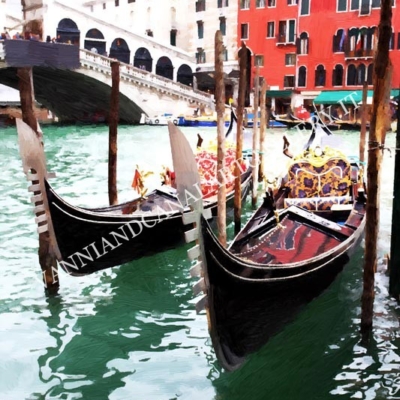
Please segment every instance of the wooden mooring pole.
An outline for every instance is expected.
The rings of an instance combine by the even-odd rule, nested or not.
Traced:
[[[237,105],[236,111],[237,119],[237,133],[235,173],[236,178],[235,181],[234,210],[234,226],[235,234],[238,234],[241,228],[241,213],[242,203],[241,199],[242,195],[241,190],[241,181],[240,177],[242,172],[239,163],[241,162],[243,155],[243,120],[245,96],[247,83],[246,81],[247,71],[247,50],[246,46],[243,42],[239,54],[240,58],[239,61],[239,83]]]
[[[400,217],[400,105],[398,100],[396,116],[397,116],[397,129],[396,136],[395,159],[394,172],[393,195],[392,223],[391,226],[391,244],[389,264],[390,271],[389,272],[389,293],[399,301],[400,299],[400,223],[399,225]]]
[[[267,84],[265,79],[263,79],[260,97],[261,95],[260,104],[261,111],[260,120],[260,146],[259,150],[260,152],[260,156],[258,176],[258,181],[261,182],[264,180],[264,174],[265,162],[264,151],[266,131],[266,98]]]
[[[374,60],[374,83],[373,106],[369,133],[368,164],[367,175],[368,179],[367,184],[366,232],[365,243],[365,253],[362,302],[361,323],[361,330],[362,338],[364,342],[368,341],[372,328],[373,317],[374,289],[374,275],[376,270],[377,258],[377,245],[379,221],[379,198],[380,168],[385,137],[387,126],[387,109],[390,91],[391,81],[391,64],[389,56],[389,44],[392,34],[391,20],[392,16],[392,8],[391,4],[392,0],[382,0],[379,28],[379,35],[377,51]]]
[[[359,159],[361,163],[364,163],[365,159],[365,150],[366,136],[367,114],[367,103],[368,87],[368,83],[365,81],[363,84],[362,100],[361,117],[360,143],[359,155]]]
[[[19,79],[19,89],[21,105],[22,119],[36,134],[42,142],[42,134],[39,130],[38,122],[35,115],[33,106],[34,100],[33,80],[32,73],[32,68],[27,67],[17,69],[17,75]],[[59,286],[58,269],[56,257],[52,251],[49,232],[47,231],[39,233],[39,249],[38,251],[39,261],[42,271],[43,280],[47,293],[54,294],[58,292]],[[43,201],[35,202],[35,208],[38,206],[43,205]],[[43,215],[45,211],[36,212],[36,217]],[[46,225],[47,222],[39,222],[38,226]],[[32,181],[33,184],[39,184],[39,181]],[[40,192],[34,192],[34,195],[40,194]],[[36,170],[30,171],[34,174]]]
[[[255,208],[257,204],[258,192],[258,185],[259,151],[259,132],[258,121],[259,99],[259,66],[257,66],[255,76],[254,96],[253,113],[253,138],[252,161],[253,170],[252,177],[252,207]]]
[[[225,88],[223,72],[223,39],[221,31],[218,30],[215,35],[215,95],[217,118],[217,171],[219,187],[218,190],[218,215],[217,219],[219,239],[222,246],[226,247],[227,240],[226,237],[226,187],[225,164],[225,124],[224,120],[225,110]]]
[[[119,116],[119,94],[120,72],[120,66],[119,62],[115,61],[111,63],[111,70],[112,82],[109,117],[109,149],[108,172],[108,184],[109,204],[114,205],[118,204],[117,181],[117,135]]]

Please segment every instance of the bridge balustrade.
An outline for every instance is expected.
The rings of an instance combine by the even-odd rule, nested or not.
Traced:
[[[146,84],[149,86],[155,86],[161,88],[169,89],[170,91],[177,92],[188,97],[191,97],[201,102],[211,103],[212,99],[211,95],[210,95],[198,90],[192,89],[178,82],[175,82],[161,76],[156,75],[128,64],[120,62],[120,68],[121,78],[127,80],[132,79],[137,81],[142,84]],[[85,61],[91,63],[92,67],[97,66],[106,67],[107,72],[111,71],[111,63],[113,59],[97,54],[85,49],[80,49],[81,64],[85,64]]]

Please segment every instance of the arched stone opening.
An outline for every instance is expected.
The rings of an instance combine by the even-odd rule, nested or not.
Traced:
[[[184,64],[179,67],[177,74],[177,82],[181,83],[188,86],[193,86],[193,73],[191,69],[188,65]]]
[[[106,41],[102,32],[95,28],[93,28],[88,31],[85,38],[84,47],[86,50],[93,51],[101,55],[106,55]]]
[[[130,62],[130,50],[125,40],[121,38],[116,38],[112,43],[111,48],[110,46],[109,56],[110,58],[114,58],[122,62],[129,64]]]
[[[168,57],[164,56],[158,60],[156,67],[156,74],[165,78],[173,80],[173,69],[174,69],[171,61]]]
[[[60,21],[57,28],[57,42],[62,43],[67,43],[76,45],[80,46],[80,31],[74,21],[68,18],[65,18]]]
[[[133,65],[138,68],[141,69],[145,70],[149,72],[152,72],[152,68],[153,60],[151,56],[149,51],[145,48],[141,47],[135,52],[134,60],[133,61]]]

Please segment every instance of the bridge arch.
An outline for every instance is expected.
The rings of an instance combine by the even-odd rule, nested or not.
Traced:
[[[104,55],[106,51],[106,41],[103,34],[100,30],[99,30],[95,28],[89,30],[86,34],[85,40],[84,43],[84,49],[92,51],[92,49],[96,49],[96,52],[101,55]]]
[[[116,38],[112,43],[110,49],[109,56],[110,58],[114,58],[122,62],[129,64],[130,62],[130,51],[129,47],[124,39],[120,38]]]
[[[188,86],[193,86],[193,73],[190,67],[186,64],[182,64],[179,68],[177,72],[177,82],[181,83]]]
[[[173,80],[173,70],[174,68],[171,61],[168,57],[164,56],[163,56],[158,59],[156,66],[156,74],[165,78]]]
[[[135,53],[133,61],[133,65],[138,68],[143,69],[149,72],[152,72],[153,59],[152,58],[149,51],[145,48],[143,47],[139,47]]]
[[[63,18],[59,23],[57,29],[57,41],[63,43],[70,43],[76,45],[80,45],[80,31],[77,25],[73,20],[68,18]]]

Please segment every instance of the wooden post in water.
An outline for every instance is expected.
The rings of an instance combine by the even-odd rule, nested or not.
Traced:
[[[111,64],[111,68],[112,84],[110,104],[109,119],[109,149],[108,172],[108,184],[109,204],[114,205],[118,204],[117,181],[117,135],[119,116],[119,93],[120,71],[120,63],[114,60]]]
[[[374,295],[374,274],[376,270],[377,258],[377,245],[379,221],[379,198],[380,168],[382,157],[382,147],[384,143],[387,126],[387,109],[390,91],[391,81],[391,64],[389,56],[389,44],[392,34],[391,20],[392,16],[392,11],[391,0],[382,0],[380,17],[378,45],[374,60],[374,83],[373,106],[369,135],[369,147],[367,177],[368,177],[367,188],[366,230],[365,245],[365,257],[364,268],[361,321],[361,329],[362,337],[364,342],[368,340],[372,328]]]
[[[218,215],[217,219],[219,238],[220,243],[226,248],[226,187],[225,164],[225,124],[224,120],[225,108],[225,89],[223,71],[223,39],[221,31],[218,30],[215,35],[215,95],[217,118],[217,173],[219,186],[218,191]]]
[[[395,153],[394,179],[393,190],[393,205],[392,214],[391,237],[391,242],[390,259],[389,263],[390,269],[389,293],[398,300],[400,300],[400,227],[399,223],[400,219],[400,104],[398,104],[396,113],[397,119],[397,125]]]
[[[266,131],[266,98],[267,84],[265,79],[263,79],[261,90],[261,95],[260,106],[261,110],[260,123],[260,161],[258,175],[258,182],[262,182],[264,178],[265,159],[264,154],[265,139]]]
[[[247,50],[246,45],[242,43],[239,62],[239,83],[237,105],[236,111],[237,115],[236,159],[235,168],[235,184],[234,207],[234,218],[235,234],[238,234],[241,228],[241,196],[242,198],[241,189],[241,181],[240,177],[242,172],[239,163],[241,162],[243,155],[242,153],[243,149],[243,120],[245,96],[247,83],[246,81],[247,69]]]
[[[252,207],[255,208],[257,204],[258,186],[258,180],[259,146],[259,134],[258,120],[259,98],[259,66],[257,66],[255,76],[254,98],[253,113],[253,139],[252,162],[253,169],[252,176]]]
[[[27,67],[17,69],[17,75],[19,79],[19,88],[22,116],[22,120],[33,130],[43,143],[42,138],[42,134],[39,130],[38,122],[34,113],[34,109],[33,105],[34,101],[34,94],[33,85],[32,68]],[[58,269],[56,257],[52,251],[49,232],[48,231],[39,233],[39,249],[38,251],[39,261],[42,271],[43,281],[48,294],[56,294],[59,288]],[[43,205],[43,201],[35,202],[35,208],[40,205]],[[45,213],[45,211],[36,212],[36,217],[38,217]],[[46,225],[46,221],[38,223],[38,226]],[[39,181],[31,181],[34,185],[39,183]],[[34,192],[35,196],[41,192]],[[32,169],[32,173],[36,173],[36,171]]]
[[[365,150],[366,134],[367,112],[367,103],[368,87],[368,83],[364,80],[363,87],[362,98],[361,119],[360,141],[359,158],[359,159],[362,164],[365,160]]]

